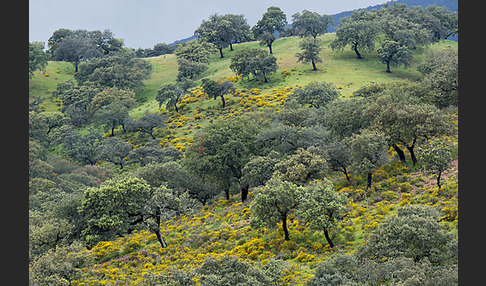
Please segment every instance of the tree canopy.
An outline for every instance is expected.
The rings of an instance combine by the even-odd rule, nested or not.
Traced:
[[[268,10],[263,14],[261,19],[257,21],[256,25],[252,29],[253,34],[255,38],[260,40],[260,45],[266,45],[269,49],[270,54],[273,54],[272,45],[276,38],[275,34],[277,33],[281,34],[285,31],[285,27],[287,24],[287,18],[284,12],[280,8],[275,6],[272,6],[266,9]]]
[[[33,78],[34,71],[40,70],[44,70],[46,68],[48,61],[50,58],[49,54],[48,54],[44,51],[44,47],[45,43],[43,42],[29,42],[29,78]]]
[[[290,234],[287,225],[287,219],[289,215],[295,211],[298,205],[300,194],[304,192],[304,188],[290,182],[282,180],[279,178],[272,178],[263,188],[258,191],[251,205],[251,210],[253,215],[251,223],[255,226],[266,225],[270,227],[276,227],[277,223],[282,223],[282,228],[285,240],[290,240]]]
[[[253,49],[247,48],[236,52],[234,56],[231,59],[230,69],[232,69],[237,75],[241,75],[249,78],[251,74],[256,80],[262,80],[266,83],[268,82],[268,78],[271,74],[275,73],[278,67],[276,59],[273,55],[268,55],[265,51],[258,49]]]
[[[241,189],[242,201],[247,200],[248,189],[239,181],[242,177],[242,169],[250,159],[255,150],[254,147],[254,141],[258,131],[258,126],[251,122],[249,118],[242,117],[229,121],[219,120],[211,124],[195,137],[192,146],[187,149],[184,164],[196,173],[208,178],[209,182],[217,185],[224,191],[227,199],[229,198],[229,190],[232,183],[238,184]]]
[[[303,10],[302,13],[298,12],[292,15],[292,24],[293,34],[303,37],[307,37],[311,36],[315,39],[319,35],[326,33],[330,24],[334,22],[333,16],[327,15],[321,15],[316,12],[309,11],[307,10]]]

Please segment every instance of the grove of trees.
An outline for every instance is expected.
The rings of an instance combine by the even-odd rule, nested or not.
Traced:
[[[29,101],[29,266],[31,285],[68,285],[80,270],[94,261],[82,249],[91,249],[101,242],[129,236],[141,230],[149,230],[163,249],[170,248],[170,231],[161,232],[161,226],[176,219],[183,220],[219,200],[230,202],[236,194],[250,229],[277,229],[282,249],[297,241],[294,227],[299,221],[313,234],[321,235],[325,245],[314,245],[315,251],[330,251],[325,260],[314,264],[315,272],[305,285],[412,285],[457,285],[457,234],[450,230],[453,220],[447,220],[448,205],[407,201],[412,186],[400,188],[402,205],[385,216],[376,205],[374,209],[356,207],[359,202],[383,203],[388,186],[399,183],[393,172],[400,168],[434,175],[435,185],[429,196],[447,196],[451,187],[444,185],[444,175],[457,155],[457,147],[450,138],[457,138],[458,66],[457,51],[449,49],[425,53],[417,69],[420,76],[416,81],[398,80],[385,83],[371,83],[357,88],[351,97],[341,101],[339,88],[324,79],[295,87],[275,112],[263,108],[235,114],[228,96],[240,93],[239,87],[256,87],[248,93],[259,94],[261,84],[271,84],[278,69],[278,57],[271,48],[278,37],[300,36],[298,62],[311,63],[315,75],[323,46],[319,37],[327,32],[333,20],[331,16],[305,10],[293,15],[289,26],[285,13],[277,6],[268,8],[254,27],[250,27],[243,14],[212,15],[195,30],[196,39],[176,46],[157,44],[153,50],[129,49],[109,31],[57,29],[47,42],[48,50],[44,51],[44,43],[29,43],[29,77],[46,68],[49,60],[70,62],[74,67],[73,79],[58,83],[51,95],[59,101],[58,110],[46,111],[40,107],[41,97]],[[373,50],[389,74],[393,66],[410,64],[416,50],[457,33],[457,14],[433,5],[426,8],[394,4],[374,11],[358,11],[340,21],[329,49],[337,51],[350,46],[357,59],[370,58]],[[289,254],[282,250],[266,264],[256,266],[229,255],[219,259],[209,257],[195,269],[186,272],[177,270],[171,279],[151,273],[143,277],[143,285],[196,285],[195,278],[200,285],[284,285],[282,256]],[[152,65],[144,57],[173,53],[177,59],[177,78],[154,90],[153,99],[158,109],[132,112],[141,105],[137,98],[152,73]],[[176,148],[178,140],[175,120],[191,120],[185,112],[185,100],[195,94],[218,101],[217,107],[203,107],[215,114],[233,114],[203,120],[198,111],[193,115],[195,132],[186,145]],[[357,212],[373,212],[383,217],[377,225],[359,230],[363,235],[350,253],[340,252],[355,221],[345,219]],[[231,57],[229,67],[239,79],[208,77],[206,72],[219,51],[219,58]],[[259,40],[261,48],[233,48],[237,43]],[[241,239],[234,242],[236,247],[247,243]]]

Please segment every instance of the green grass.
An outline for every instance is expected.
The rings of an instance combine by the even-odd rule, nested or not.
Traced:
[[[298,63],[295,55],[299,50],[299,43],[301,39],[297,37],[282,38],[275,41],[273,45],[274,55],[277,59],[279,67],[276,73],[269,77],[269,83],[264,84],[251,79],[239,80],[234,86],[248,94],[249,89],[256,88],[261,89],[261,95],[270,95],[273,90],[281,88],[303,86],[312,81],[322,81],[331,82],[339,89],[342,99],[349,99],[353,92],[366,84],[373,83],[381,83],[404,79],[413,81],[420,79],[421,75],[416,68],[423,60],[423,53],[429,49],[436,50],[446,49],[450,47],[457,48],[457,42],[445,41],[416,50],[410,67],[392,67],[392,73],[386,73],[384,64],[380,63],[375,52],[362,53],[364,58],[360,60],[356,59],[355,53],[349,49],[342,51],[333,51],[328,47],[330,42],[335,38],[335,34],[326,34],[320,37],[323,49],[320,55],[323,61],[317,64],[318,71],[312,71],[311,64]],[[158,103],[155,99],[157,89],[163,84],[170,82],[175,82],[177,75],[177,60],[174,54],[148,58],[146,59],[152,64],[153,68],[150,78],[144,81],[144,87],[135,91],[138,105],[130,111],[130,116],[134,118],[142,115],[146,110],[151,111],[158,110]],[[46,69],[49,76],[45,76],[43,72],[36,72],[35,77],[29,80],[30,94],[39,97],[45,101],[40,107],[47,111],[54,111],[60,109],[60,103],[51,95],[58,83],[74,78],[74,68],[72,64],[64,62],[54,62],[50,61]],[[231,95],[226,95],[237,102],[235,106],[229,106],[223,111],[218,105],[220,100],[209,99],[187,104],[180,114],[193,118],[182,127],[171,130],[176,138],[184,137],[189,138],[193,136],[196,124],[204,127],[214,120],[219,117],[225,118],[234,107],[238,111],[245,111],[239,103],[241,98],[237,98]],[[234,45],[234,52],[228,48],[223,51],[225,58],[220,58],[219,53],[212,55],[208,69],[201,77],[217,79],[236,75],[229,67],[232,57],[237,51],[247,48],[257,48],[268,50],[256,41]],[[198,120],[193,119],[197,107],[206,118]],[[285,76],[281,73],[289,70],[291,75]],[[259,105],[254,105],[254,109],[262,109]],[[195,85],[200,86],[201,79]]]
[[[273,44],[273,54],[277,59],[279,67],[276,73],[270,77],[270,82],[266,84],[260,84],[253,80],[245,80],[236,84],[237,88],[260,88],[265,93],[265,88],[270,89],[277,88],[281,86],[303,86],[312,81],[321,81],[332,82],[340,91],[343,98],[348,98],[356,90],[365,84],[390,82],[395,80],[406,79],[413,81],[420,79],[421,75],[416,68],[423,60],[422,53],[429,49],[445,49],[450,46],[457,48],[457,42],[445,41],[416,50],[410,67],[391,67],[391,73],[385,73],[385,65],[380,62],[376,55],[376,51],[362,53],[365,59],[357,60],[355,53],[348,48],[343,51],[332,51],[328,46],[336,36],[333,32],[319,37],[323,48],[320,56],[324,62],[317,64],[318,71],[312,71],[312,64],[305,64],[297,61],[295,54],[300,51],[299,44],[301,39],[297,37],[291,37],[278,39]],[[143,103],[132,112],[133,116],[142,114],[146,109],[152,111],[158,107],[155,98],[157,88],[168,82],[175,81],[177,74],[177,62],[174,55],[166,55],[147,59],[154,67],[151,78],[145,82],[145,86],[142,91],[137,94],[137,99]],[[247,48],[257,48],[268,50],[266,46],[260,46],[257,41],[232,45],[235,51],[231,51],[227,48],[223,50],[224,59],[220,57],[218,52],[211,56],[208,70],[200,76],[213,79],[217,79],[236,75],[229,67],[232,57],[237,51]],[[282,74],[284,70],[291,71],[290,75],[285,78]],[[200,85],[200,80],[195,83]]]
[[[45,107],[45,111],[55,111],[60,107],[56,105],[55,99],[52,95],[52,91],[55,91],[58,83],[66,81],[70,79],[74,79],[74,67],[72,64],[65,62],[61,62],[49,61],[45,71],[38,71],[34,72],[34,77],[29,80],[29,95],[37,96],[44,100],[44,102],[41,106]]]
[[[149,58],[147,59],[153,66],[152,72],[150,78],[144,82],[144,86],[142,90],[137,92],[136,98],[140,105],[132,110],[130,114],[134,117],[141,115],[147,110],[152,111],[158,109],[158,103],[155,99],[157,89],[163,84],[175,81],[178,74],[176,57],[173,53],[169,55],[163,55],[156,57]]]

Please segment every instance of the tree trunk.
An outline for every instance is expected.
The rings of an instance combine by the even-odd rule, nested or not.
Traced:
[[[442,172],[442,171],[439,170],[437,178],[437,184],[440,191],[441,188],[440,180]]]
[[[219,96],[221,97],[222,103],[222,107],[224,110],[225,106],[225,102],[224,95]]]
[[[411,158],[413,162],[414,167],[415,166],[417,162],[417,159],[414,152],[414,145],[411,146],[406,148],[409,150]]]
[[[114,125],[111,129],[111,137],[112,137],[116,136],[114,134],[114,127],[115,129]]]
[[[75,72],[78,72],[78,62],[74,62]]]
[[[287,227],[287,216],[286,214],[282,216],[282,226],[284,233],[286,242],[287,241],[291,240],[290,239],[289,234]]]
[[[163,239],[161,234],[160,231],[160,227],[161,221],[160,217],[161,215],[160,210],[158,207],[156,210],[155,220],[156,218],[157,229],[155,232],[155,233],[160,244],[164,249],[165,247],[166,249],[167,245]]]
[[[264,78],[264,82],[267,83],[268,83],[268,80],[265,74],[263,74]]]
[[[220,58],[224,58],[222,50],[222,48],[219,48],[220,56]]]
[[[248,194],[249,186],[248,184],[243,184],[245,185],[240,185],[241,195],[242,204],[243,202],[244,204],[247,199]]]
[[[367,189],[371,187],[372,176],[372,173],[370,172],[369,171],[367,178],[367,185],[366,189],[369,190]]]
[[[391,73],[390,68],[390,63],[388,60],[387,65],[386,73],[387,71],[387,73]]]
[[[324,234],[327,241],[330,247],[333,248],[334,246],[333,242],[332,241],[329,236],[327,228],[324,228]]]
[[[400,161],[405,162],[406,160],[404,152],[395,144],[392,145],[392,146],[397,153],[399,157]]]
[[[160,230],[157,230],[155,233],[160,244],[164,249],[165,247],[166,249],[167,245],[163,239],[161,235]]]
[[[312,60],[313,71],[317,71],[317,70],[314,60]]]
[[[270,53],[271,54],[273,54],[272,47],[271,43],[270,45],[268,45]]]
[[[233,51],[232,43],[231,42],[229,43],[230,47],[230,51]]]
[[[177,113],[178,111],[177,102],[176,104],[175,102],[174,106]]]
[[[225,189],[225,194],[226,200],[229,200],[230,199],[229,190],[230,189]]]
[[[348,182],[350,182],[349,174],[348,173],[345,167],[342,167],[342,170],[341,170],[344,174]]]
[[[363,59],[357,48],[354,48],[354,50],[357,56],[357,59]]]

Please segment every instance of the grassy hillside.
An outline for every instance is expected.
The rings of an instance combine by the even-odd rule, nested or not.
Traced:
[[[89,266],[80,269],[80,277],[70,285],[148,285],[145,280],[149,274],[173,273],[176,269],[189,272],[200,266],[208,256],[219,258],[228,254],[249,261],[258,267],[265,264],[273,257],[278,257],[285,261],[285,270],[281,273],[288,285],[303,285],[314,275],[317,264],[336,252],[353,253],[385,218],[395,214],[400,206],[411,204],[433,205],[441,209],[444,216],[441,223],[452,232],[457,232],[458,206],[457,158],[443,176],[443,185],[439,192],[433,175],[422,171],[420,164],[413,166],[411,162],[403,163],[395,159],[373,172],[373,186],[366,190],[366,178],[353,174],[351,183],[341,173],[333,172],[328,175],[336,191],[347,193],[351,200],[348,204],[349,215],[330,232],[336,247],[331,250],[322,232],[312,230],[297,217],[290,215],[288,224],[291,240],[285,242],[280,223],[275,229],[265,228],[254,229],[249,224],[251,213],[250,206],[254,197],[254,189],[250,189],[248,200],[244,205],[239,200],[239,194],[234,194],[229,201],[217,198],[199,210],[181,217],[174,217],[162,223],[161,232],[169,247],[161,248],[154,233],[139,231],[112,241],[102,241],[90,250],[84,249],[77,253],[68,253],[73,257],[88,255],[94,257]],[[267,84],[261,84],[236,77],[229,67],[231,57],[236,51],[249,47],[267,49],[254,42],[234,45],[234,51],[225,50],[223,60],[216,54],[212,56],[209,68],[202,76],[214,79],[229,78],[235,81],[236,91],[226,97],[226,109],[221,109],[220,100],[209,99],[201,88],[195,88],[179,102],[180,112],[175,112],[169,108],[159,109],[155,99],[156,91],[162,84],[175,81],[177,74],[177,62],[174,55],[165,55],[146,59],[153,64],[152,73],[142,89],[136,91],[136,98],[139,104],[130,111],[132,118],[141,115],[145,110],[162,112],[168,115],[167,126],[163,129],[156,129],[154,134],[163,146],[171,145],[182,151],[192,144],[193,134],[218,118],[229,118],[254,111],[277,112],[296,88],[312,81],[330,81],[340,90],[342,101],[351,98],[353,93],[365,84],[389,82],[399,80],[418,80],[422,75],[415,69],[423,61],[423,53],[428,49],[439,50],[457,46],[456,42],[444,41],[416,51],[411,66],[407,68],[392,68],[392,73],[385,73],[385,65],[379,62],[375,52],[363,53],[364,60],[356,60],[354,52],[348,50],[337,52],[331,50],[328,46],[335,34],[327,34],[321,37],[324,49],[321,54],[323,62],[317,64],[319,71],[313,72],[310,64],[297,63],[295,55],[299,50],[298,45],[300,38],[294,37],[278,39],[272,47],[280,68]],[[45,100],[41,108],[47,111],[57,110],[61,105],[52,95],[57,83],[73,78],[74,68],[69,62],[49,62],[45,73],[36,71],[34,79],[29,80],[30,94]],[[147,141],[148,136],[138,132],[123,133],[120,126],[115,135],[138,147]],[[457,113],[451,113],[450,119],[457,127]],[[457,148],[457,137],[446,138]],[[387,155],[396,158],[391,149]],[[283,71],[289,71],[290,75],[284,75]],[[192,279],[197,282],[197,275]]]
[[[225,255],[232,255],[258,265],[264,265],[271,259],[278,256],[284,260],[286,267],[282,275],[289,285],[302,285],[314,275],[316,265],[337,251],[349,253],[354,251],[377,226],[385,218],[396,213],[397,208],[404,205],[417,203],[441,207],[447,215],[442,223],[452,231],[457,232],[457,164],[453,165],[445,174],[445,184],[439,193],[435,185],[433,177],[396,162],[379,168],[373,175],[377,180],[372,190],[365,190],[364,181],[353,187],[345,185],[344,178],[334,178],[337,191],[348,193],[353,199],[348,205],[350,213],[331,234],[336,244],[336,249],[329,248],[322,232],[311,230],[294,216],[289,217],[290,242],[284,240],[280,223],[276,229],[261,228],[253,229],[249,224],[251,213],[250,207],[253,197],[251,192],[248,201],[243,205],[239,200],[239,196],[235,195],[228,201],[221,199],[207,205],[198,213],[173,218],[161,224],[161,232],[168,244],[168,248],[161,248],[154,234],[147,231],[140,231],[113,241],[102,241],[87,252],[96,259],[92,265],[82,270],[82,278],[73,282],[73,285],[114,285],[115,280],[127,285],[144,285],[144,274],[166,274],[176,269],[189,272],[202,264],[208,256],[219,258]],[[197,275],[193,280],[197,281]]]
[[[71,63],[63,62],[49,61],[45,72],[38,71],[34,72],[34,77],[31,79],[29,79],[29,95],[36,96],[45,101],[41,107],[46,111],[56,111],[59,107],[56,103],[52,95],[52,91],[56,90],[57,84],[74,78],[74,67]]]
[[[300,51],[298,44],[301,39],[297,37],[280,38],[273,43],[273,53],[277,60],[279,67],[276,74],[272,76],[268,84],[258,84],[252,81],[237,82],[236,87],[243,89],[259,88],[265,94],[276,88],[302,86],[312,81],[323,81],[332,82],[340,91],[343,98],[347,98],[356,90],[362,86],[373,82],[380,83],[401,79],[416,80],[422,75],[415,69],[422,60],[422,53],[428,49],[436,50],[446,48],[450,46],[457,48],[457,42],[449,41],[444,41],[415,51],[414,58],[410,67],[392,67],[392,73],[385,73],[385,65],[379,62],[375,51],[363,54],[364,59],[360,60],[356,59],[354,51],[348,50],[335,52],[329,48],[329,44],[335,37],[335,33],[329,33],[319,37],[322,41],[323,50],[320,55],[324,62],[317,64],[318,71],[313,72],[310,64],[298,63],[295,54]],[[141,115],[145,110],[154,111],[159,107],[155,99],[156,91],[162,84],[175,81],[177,74],[177,61],[175,55],[170,54],[146,59],[154,66],[149,80],[144,81],[145,87],[141,90],[136,91],[137,101],[141,104],[132,110],[131,115],[135,117]],[[52,111],[58,108],[50,93],[56,88],[57,83],[73,78],[74,70],[72,64],[65,62],[56,62],[50,61],[46,69],[48,77],[42,72],[36,72],[34,78],[29,81],[29,92],[46,100],[45,105],[46,110]],[[255,48],[268,49],[265,47],[261,47],[257,41],[234,45],[234,51],[224,50],[224,59],[219,58],[219,54],[212,55],[208,70],[201,76],[216,79],[236,75],[229,68],[232,55],[237,51],[246,48]],[[291,71],[289,76],[282,75],[283,70]]]
[[[324,48],[320,55],[324,62],[317,64],[318,71],[312,71],[311,64],[298,63],[295,55],[299,50],[298,45],[301,39],[297,37],[281,38],[274,42],[273,49],[279,68],[275,74],[269,78],[269,84],[258,83],[252,80],[238,79],[235,83],[236,93],[227,95],[227,109],[221,110],[220,101],[207,97],[200,89],[196,88],[182,99],[178,105],[181,111],[177,113],[164,111],[170,116],[166,130],[157,130],[155,135],[162,138],[162,144],[174,146],[182,151],[192,142],[192,134],[217,118],[226,118],[260,109],[271,109],[278,112],[278,108],[298,86],[303,86],[312,81],[322,81],[331,82],[339,89],[342,99],[351,98],[353,92],[366,84],[388,82],[398,80],[418,80],[421,75],[416,68],[423,61],[423,54],[427,49],[438,50],[452,47],[457,48],[457,42],[444,41],[416,50],[410,67],[392,67],[392,73],[385,73],[385,65],[379,62],[375,52],[363,53],[364,59],[358,60],[352,50],[332,51],[328,46],[335,36],[334,32],[320,36]],[[129,112],[132,117],[140,116],[147,110],[152,112],[158,110],[158,103],[155,99],[157,90],[162,84],[175,81],[177,74],[177,58],[171,54],[146,59],[154,66],[149,80],[144,81],[145,86],[136,92],[136,100],[140,103]],[[45,100],[41,108],[47,111],[54,111],[60,108],[60,104],[52,95],[57,83],[73,78],[74,70],[72,64],[64,62],[49,62],[46,71],[47,76],[41,72],[36,72],[34,78],[29,81],[31,93]],[[231,58],[236,51],[246,48],[268,48],[259,46],[257,41],[234,45],[234,51],[224,50],[224,58],[220,59],[219,54],[212,55],[208,70],[201,76],[214,79],[235,77],[235,73],[229,69]],[[146,139],[123,133],[122,137],[136,145],[141,143]],[[285,76],[282,71],[290,71],[289,75]]]
[[[273,45],[273,54],[277,59],[279,68],[268,84],[257,84],[253,82],[239,82],[236,86],[242,89],[258,88],[263,90],[263,93],[274,88],[289,86],[305,85],[312,81],[324,81],[331,82],[340,89],[343,98],[349,97],[354,91],[366,84],[373,82],[380,83],[401,79],[416,80],[422,75],[415,69],[422,60],[422,53],[427,49],[442,49],[450,46],[457,47],[457,42],[443,41],[425,48],[416,50],[411,66],[407,68],[401,67],[392,68],[392,73],[385,73],[385,65],[379,62],[375,52],[363,53],[364,59],[360,60],[356,59],[355,53],[350,50],[336,52],[329,49],[329,44],[335,37],[334,32],[319,37],[324,48],[320,55],[324,62],[317,64],[318,71],[314,72],[310,64],[298,63],[295,54],[300,51],[298,44],[301,39],[297,37],[282,38],[275,41]],[[146,85],[142,91],[138,93],[137,97],[142,103],[132,115],[140,115],[145,109],[152,110],[158,108],[155,99],[157,87],[167,82],[175,81],[177,74],[177,63],[174,55],[165,55],[146,59],[154,66],[151,78],[146,81]],[[265,47],[261,47],[257,41],[234,45],[234,51],[224,50],[224,59],[219,58],[219,54],[212,55],[208,70],[201,76],[214,79],[236,75],[229,68],[232,56],[236,51],[246,48],[255,48],[268,49]],[[285,77],[281,74],[283,70],[291,71],[290,75]]]

